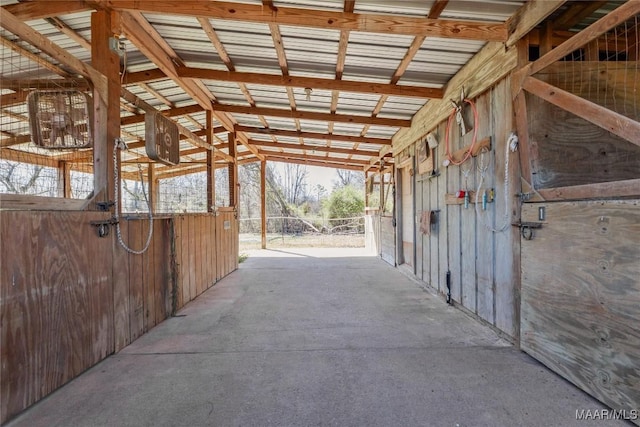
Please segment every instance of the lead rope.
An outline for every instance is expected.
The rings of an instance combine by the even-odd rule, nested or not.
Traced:
[[[485,221],[481,216],[479,210],[479,195],[483,185],[486,172],[488,168],[488,164],[484,165],[484,157],[487,152],[486,148],[483,148],[479,156],[479,160],[477,168],[480,173],[480,177],[479,182],[475,196],[475,206],[476,216],[489,231],[495,232],[503,232],[510,224],[510,205],[509,182],[509,162],[510,152],[514,152],[517,150],[518,142],[518,138],[516,134],[512,132],[509,137],[506,143],[505,154],[504,185],[504,198],[505,210],[503,218],[503,222],[498,228],[494,228]]]
[[[127,147],[122,139],[117,139],[114,145],[113,155],[114,173],[114,217],[116,225],[116,233],[119,244],[129,253],[139,255],[143,254],[149,248],[153,233],[153,221],[152,210],[144,186],[142,169],[140,163],[138,163],[138,168],[143,195],[148,207],[149,227],[148,235],[146,243],[143,249],[139,250],[132,249],[125,244],[122,238],[119,217],[119,192],[118,153],[118,149],[125,150]]]

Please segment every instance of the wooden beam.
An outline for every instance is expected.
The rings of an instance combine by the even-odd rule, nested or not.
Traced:
[[[212,151],[207,151],[207,211],[211,212],[215,211],[215,159]],[[205,126],[206,134],[206,140],[209,144],[213,145],[214,140],[213,125],[214,118],[211,110],[207,110],[206,115],[206,122]]]
[[[509,35],[506,45],[508,47],[515,45],[518,41],[532,30],[565,3],[568,0],[543,0],[539,1],[527,1],[506,23],[508,29]]]
[[[356,165],[360,165],[360,170],[362,169],[361,167],[370,163],[366,160],[359,160],[343,158],[336,158],[328,156],[316,156],[305,154],[299,154],[287,152],[278,152],[267,150],[259,150],[260,154],[268,157],[271,156],[276,156],[281,158],[300,159],[316,161],[326,161],[341,164],[346,164],[354,166]]]
[[[11,106],[25,103],[28,95],[28,91],[21,91],[23,90],[17,92],[3,95],[0,95],[0,107],[5,108]]]
[[[3,14],[6,12],[13,14],[22,21],[27,21],[41,19],[63,15],[70,14],[92,10],[92,7],[83,0],[58,0],[54,1],[48,0],[36,0],[8,5],[3,7]]]
[[[383,94],[404,97],[432,98],[441,99],[443,94],[442,89],[417,86],[409,86],[377,83],[305,77],[296,77],[288,75],[278,75],[258,73],[225,71],[198,68],[182,67],[177,70],[179,77],[221,81],[239,82],[255,84],[318,89],[327,90],[337,90],[347,92],[375,94]]]
[[[305,138],[332,141],[342,141],[355,143],[359,143],[383,145],[391,145],[391,139],[387,138],[377,138],[362,136],[352,135],[332,134],[312,132],[306,132],[268,128],[261,128],[237,125],[233,128],[238,132],[273,135],[278,136],[285,136],[297,138]]]
[[[121,18],[124,31],[127,38],[136,45],[142,54],[143,54],[153,62],[170,78],[174,81],[205,110],[211,108],[211,96],[200,88],[195,82],[182,80],[178,75],[176,71],[177,67],[185,65],[175,52],[146,19],[138,12],[131,12],[129,13],[123,13]]]
[[[373,151],[368,151],[352,149],[344,149],[333,147],[308,145],[302,144],[296,144],[273,142],[254,140],[249,140],[250,143],[256,146],[261,147],[280,148],[286,150],[305,150],[339,154],[343,154],[363,156],[371,156],[376,153]]]
[[[629,180],[598,183],[546,189],[538,189],[537,192],[547,201],[575,200],[588,199],[610,198],[631,197],[640,197],[640,179],[633,179]]]
[[[62,89],[69,89],[88,90],[90,86],[88,81],[84,79],[71,78],[57,79],[5,79],[3,78],[0,85],[3,89],[9,89],[15,91],[25,91],[35,89],[53,90]]]
[[[59,161],[56,159],[45,155],[29,152],[14,149],[9,147],[5,147],[0,150],[0,158],[6,160],[43,166],[54,168],[59,168]]]
[[[614,134],[636,145],[640,146],[640,123],[632,119],[601,106],[578,96],[572,94],[533,77],[529,76],[524,80],[523,89],[545,100]]]
[[[9,147],[15,145],[23,144],[29,142],[31,142],[31,135],[20,135],[18,136],[10,137],[1,139],[0,142],[0,148]]]
[[[330,121],[349,123],[359,123],[393,127],[408,127],[412,124],[410,120],[371,117],[363,116],[312,112],[306,111],[293,111],[275,108],[255,107],[250,107],[222,104],[214,104],[214,110],[238,114],[257,115],[303,119],[307,120]]]
[[[30,60],[44,68],[50,71],[63,77],[70,77],[71,73],[53,64],[44,58],[26,49],[11,41],[4,37],[0,37],[0,44],[12,50],[18,54]],[[7,87],[3,83],[2,87]]]
[[[416,124],[408,129],[401,129],[393,137],[393,150],[395,154],[426,136],[430,132],[441,122],[447,119],[452,109],[449,99],[459,99],[461,88],[464,87],[467,98],[474,98],[495,84],[517,67],[517,50],[513,48],[505,50],[503,44],[495,43],[489,43],[476,54],[447,84],[443,100],[431,100],[415,114],[411,122]]]
[[[76,42],[81,46],[90,52],[91,50],[91,43],[85,39],[74,30],[61,19],[57,17],[53,17],[51,18],[46,18],[47,21],[61,32]]]
[[[199,104],[192,105],[164,110],[159,110],[152,106],[153,111],[158,111],[166,117],[174,117],[186,115],[200,112],[205,111]],[[122,126],[127,126],[139,123],[143,123],[145,120],[145,114],[140,114],[120,118],[120,122]]]
[[[0,193],[0,206],[5,210],[24,210],[41,211],[54,210],[59,211],[63,210],[70,211],[80,211],[85,209],[88,203],[85,199],[71,199],[55,197],[48,197],[19,194],[6,194]]]
[[[81,61],[23,22],[5,9],[0,24],[4,28],[17,36],[41,50],[54,59],[62,64],[72,68],[73,70],[91,81],[96,91],[103,99],[107,99],[107,84],[106,77],[90,66]]]
[[[260,183],[261,205],[261,248],[266,250],[267,246],[267,217],[266,184],[266,174],[267,164],[266,160],[261,161],[260,174]]]
[[[184,0],[177,3],[172,0],[161,0],[142,2],[138,0],[98,0],[104,6],[122,10],[135,10],[143,12],[178,15],[185,15],[220,19],[318,28],[334,30],[343,30],[390,34],[419,35],[447,38],[505,42],[507,38],[507,29],[504,24],[492,22],[464,21],[427,19],[407,16],[340,12],[283,7],[266,8],[262,5],[246,4],[217,1],[213,2],[204,2],[196,0]]]
[[[586,18],[590,16],[596,11],[607,4],[608,0],[600,1],[590,1],[570,2],[569,7],[558,17],[553,22],[553,28],[561,30],[569,30]]]
[[[298,164],[312,166],[326,167],[339,169],[352,170],[362,172],[362,167],[360,166],[347,165],[340,163],[335,163],[325,158],[321,158],[320,160],[303,160],[281,157],[276,154],[274,155],[267,155],[266,158],[269,161],[285,163]]]
[[[529,71],[529,75],[534,74],[576,50],[586,45],[611,29],[623,23],[634,15],[640,14],[640,1],[631,1],[625,3],[560,45],[534,62]]]
[[[123,85],[132,85],[142,83],[148,83],[154,81],[168,79],[169,77],[159,68],[152,69],[143,71],[126,73],[123,79]]]
[[[94,121],[93,125],[94,133],[93,163],[94,167],[94,184],[93,201],[100,202],[106,202],[115,200],[116,192],[121,192],[120,183],[114,183],[114,168],[118,167],[113,161],[113,152],[116,139],[120,137],[120,74],[120,57],[110,49],[109,39],[113,34],[112,12],[102,10],[91,14],[91,22],[92,46],[91,50],[92,64],[106,78],[105,96],[94,100]]]

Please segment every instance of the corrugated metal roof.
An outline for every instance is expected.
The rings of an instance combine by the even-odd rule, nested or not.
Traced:
[[[367,82],[388,84],[395,74],[400,74],[397,85],[442,88],[486,43],[482,41],[427,37],[403,70],[397,70],[415,38],[405,35],[349,31],[342,81]],[[235,71],[274,75],[282,75],[282,70],[269,24],[225,19],[208,19],[228,55]],[[290,76],[335,79],[341,33],[337,30],[288,25],[279,25],[287,71]],[[229,70],[195,16],[145,13],[145,17],[186,66],[224,71]],[[331,127],[335,134],[358,136],[362,134],[374,138],[391,138],[400,128],[358,123],[333,122],[332,127],[325,121],[266,116],[262,120],[255,114],[228,114],[237,124],[261,128],[266,124],[273,129],[296,130],[298,125],[301,131],[327,133]],[[337,114],[348,114],[370,119],[380,102],[382,93],[358,93],[339,91],[335,106],[333,91],[314,88],[307,102],[305,88],[294,87],[295,109],[302,114],[309,112],[330,113],[333,105]],[[441,14],[440,19],[505,22],[526,2],[518,0],[458,0],[449,2]],[[402,17],[426,17],[435,0],[408,0],[400,2],[385,2],[377,0],[356,0],[354,13],[379,14]],[[146,83],[171,103],[171,107],[138,85],[128,85],[127,89],[158,109],[187,106],[195,103],[180,84],[167,78]],[[279,108],[286,112],[292,109],[285,87],[265,85],[258,81],[245,85],[256,107]],[[411,119],[428,100],[419,98],[389,95],[376,113],[377,118]],[[28,59],[17,60],[18,55],[2,47],[2,64],[0,70],[3,78],[52,76],[50,72]],[[40,19],[27,22],[30,26],[82,61],[90,62],[90,52],[45,20]],[[203,84],[215,101],[222,104],[249,107],[249,102],[237,82],[204,80]],[[275,8],[301,8],[342,12],[344,7],[344,0],[274,0]],[[126,47],[126,68],[128,73],[156,69],[156,65],[128,40],[124,40]],[[91,40],[90,11],[61,15],[63,22],[87,40]],[[176,119],[190,130],[199,130],[206,120],[204,111]],[[253,140],[298,144],[301,140],[297,137],[257,134],[249,134]],[[571,30],[583,28],[624,2],[616,0],[603,7]],[[10,127],[14,133],[27,132],[25,123],[2,116],[2,131]],[[126,131],[144,138],[144,124],[127,126]],[[358,145],[358,150],[374,153],[383,146],[363,143]],[[351,149],[357,144],[344,141],[331,141],[331,147]],[[305,145],[327,146],[327,140],[304,138]],[[51,58],[24,43],[17,43],[55,63]],[[25,113],[23,105],[9,108],[14,114]],[[238,3],[261,5],[261,0],[245,0]],[[17,38],[1,29],[0,34],[12,40]],[[0,0],[2,5],[14,4],[18,0]],[[193,145],[183,141],[180,145],[191,150]],[[329,157],[344,158],[348,155],[334,153]],[[216,136],[226,142],[227,134],[221,133]],[[202,159],[204,153],[190,157]],[[123,118],[131,114],[123,110]]]

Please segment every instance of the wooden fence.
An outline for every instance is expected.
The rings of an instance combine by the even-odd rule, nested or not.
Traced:
[[[100,238],[91,222],[108,220],[111,214],[94,212],[55,212],[7,211],[0,216],[0,359],[1,363],[0,422],[4,422],[111,354],[118,351],[142,335],[237,268],[238,256],[238,226],[234,211],[223,211],[218,214],[183,215],[154,219],[153,236],[149,249],[142,255],[129,254],[118,244],[113,227],[107,238]],[[133,250],[142,248],[147,239],[148,219],[131,218],[121,221],[122,238]]]

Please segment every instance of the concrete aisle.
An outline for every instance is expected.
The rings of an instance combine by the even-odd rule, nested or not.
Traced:
[[[377,258],[365,257],[355,249],[257,251],[236,271],[182,310],[116,355],[112,356],[19,416],[9,426],[402,426],[557,426],[585,425],[575,420],[577,409],[603,409],[602,405],[496,336],[493,332],[431,294]]]

